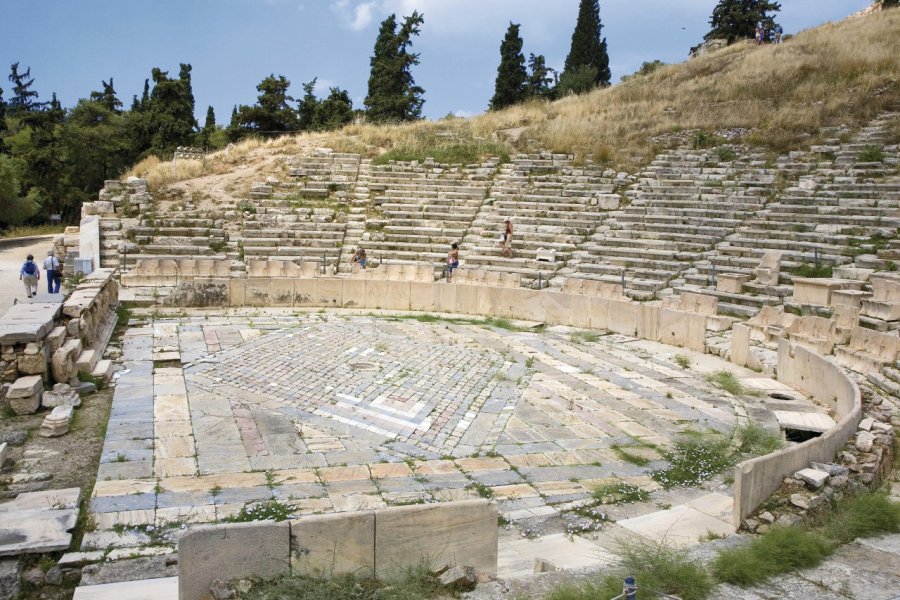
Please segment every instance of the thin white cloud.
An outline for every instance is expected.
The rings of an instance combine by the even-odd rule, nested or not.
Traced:
[[[342,26],[353,31],[360,31],[366,28],[372,22],[377,2],[372,1],[357,3],[353,3],[348,0],[336,0],[332,2],[330,9],[337,15]]]
[[[331,87],[335,87],[337,85],[336,82],[328,79],[317,79],[314,88],[314,93],[317,95],[326,95],[329,91]]]

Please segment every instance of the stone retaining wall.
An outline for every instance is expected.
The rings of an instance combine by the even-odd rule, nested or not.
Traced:
[[[192,529],[179,539],[179,600],[197,600],[206,597],[214,580],[254,576],[266,579],[290,573],[316,576],[351,573],[366,577],[389,578],[424,563],[434,569],[446,566],[472,566],[480,573],[497,575],[498,514],[496,506],[485,500],[468,500],[457,502],[396,507],[375,510],[325,515],[311,515],[295,520],[275,523],[271,521],[201,526]]]
[[[813,462],[830,463],[837,453],[855,433],[862,414],[862,404],[860,392],[856,383],[837,365],[810,349],[792,344],[787,339],[779,339],[777,377],[779,381],[818,400],[832,409],[837,425],[820,436],[799,444],[762,456],[742,462],[735,467],[735,491],[733,521],[736,527],[778,488],[784,479]]]
[[[22,377],[39,376],[46,382],[68,383],[81,371],[91,372],[102,354],[115,323],[115,307],[118,303],[118,286],[113,269],[99,269],[80,283],[63,304],[53,303],[22,303],[14,306],[0,318],[0,342],[2,349],[0,356],[0,379],[5,382],[13,382]]]

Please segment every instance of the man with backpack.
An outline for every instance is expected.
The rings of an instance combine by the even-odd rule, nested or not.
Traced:
[[[43,267],[46,272],[47,280],[48,293],[54,294],[59,293],[61,281],[61,274],[59,269],[60,265],[59,261],[55,256],[53,250],[49,250],[48,255],[43,264]]]
[[[26,290],[26,295],[30,298],[37,294],[37,287],[40,276],[39,269],[33,260],[35,258],[30,253],[27,257],[20,270],[20,278],[24,283]]]

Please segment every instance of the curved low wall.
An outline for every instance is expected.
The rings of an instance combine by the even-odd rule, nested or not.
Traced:
[[[735,498],[733,510],[733,522],[736,527],[778,488],[785,477],[809,466],[811,462],[830,462],[856,431],[862,416],[862,402],[858,386],[839,366],[811,350],[800,346],[792,346],[788,339],[779,339],[777,376],[778,380],[830,407],[833,411],[837,426],[817,437],[782,450],[742,462],[735,467]]]
[[[296,279],[234,278],[230,279],[198,279],[181,284],[166,302],[178,306],[319,307],[377,309],[479,315],[606,330],[705,353],[706,315],[666,308],[653,304],[548,291],[433,282],[412,282],[335,278]],[[791,346],[787,340],[782,340],[779,349],[778,380],[823,402],[832,402],[838,426],[815,439],[777,452],[740,463],[735,470],[734,522],[736,526],[775,490],[784,478],[815,461],[829,462],[855,431],[862,412],[859,389],[840,367],[808,349]]]

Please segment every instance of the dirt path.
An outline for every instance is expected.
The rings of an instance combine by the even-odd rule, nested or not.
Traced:
[[[15,298],[20,302],[28,302],[23,284],[18,279],[20,267],[29,253],[34,255],[36,263],[40,266],[52,245],[54,235],[24,238],[20,240],[4,240],[0,246],[0,272],[2,276],[0,288],[0,315],[4,314],[13,305]],[[41,269],[41,279],[39,283],[39,292],[46,291],[45,273]]]

